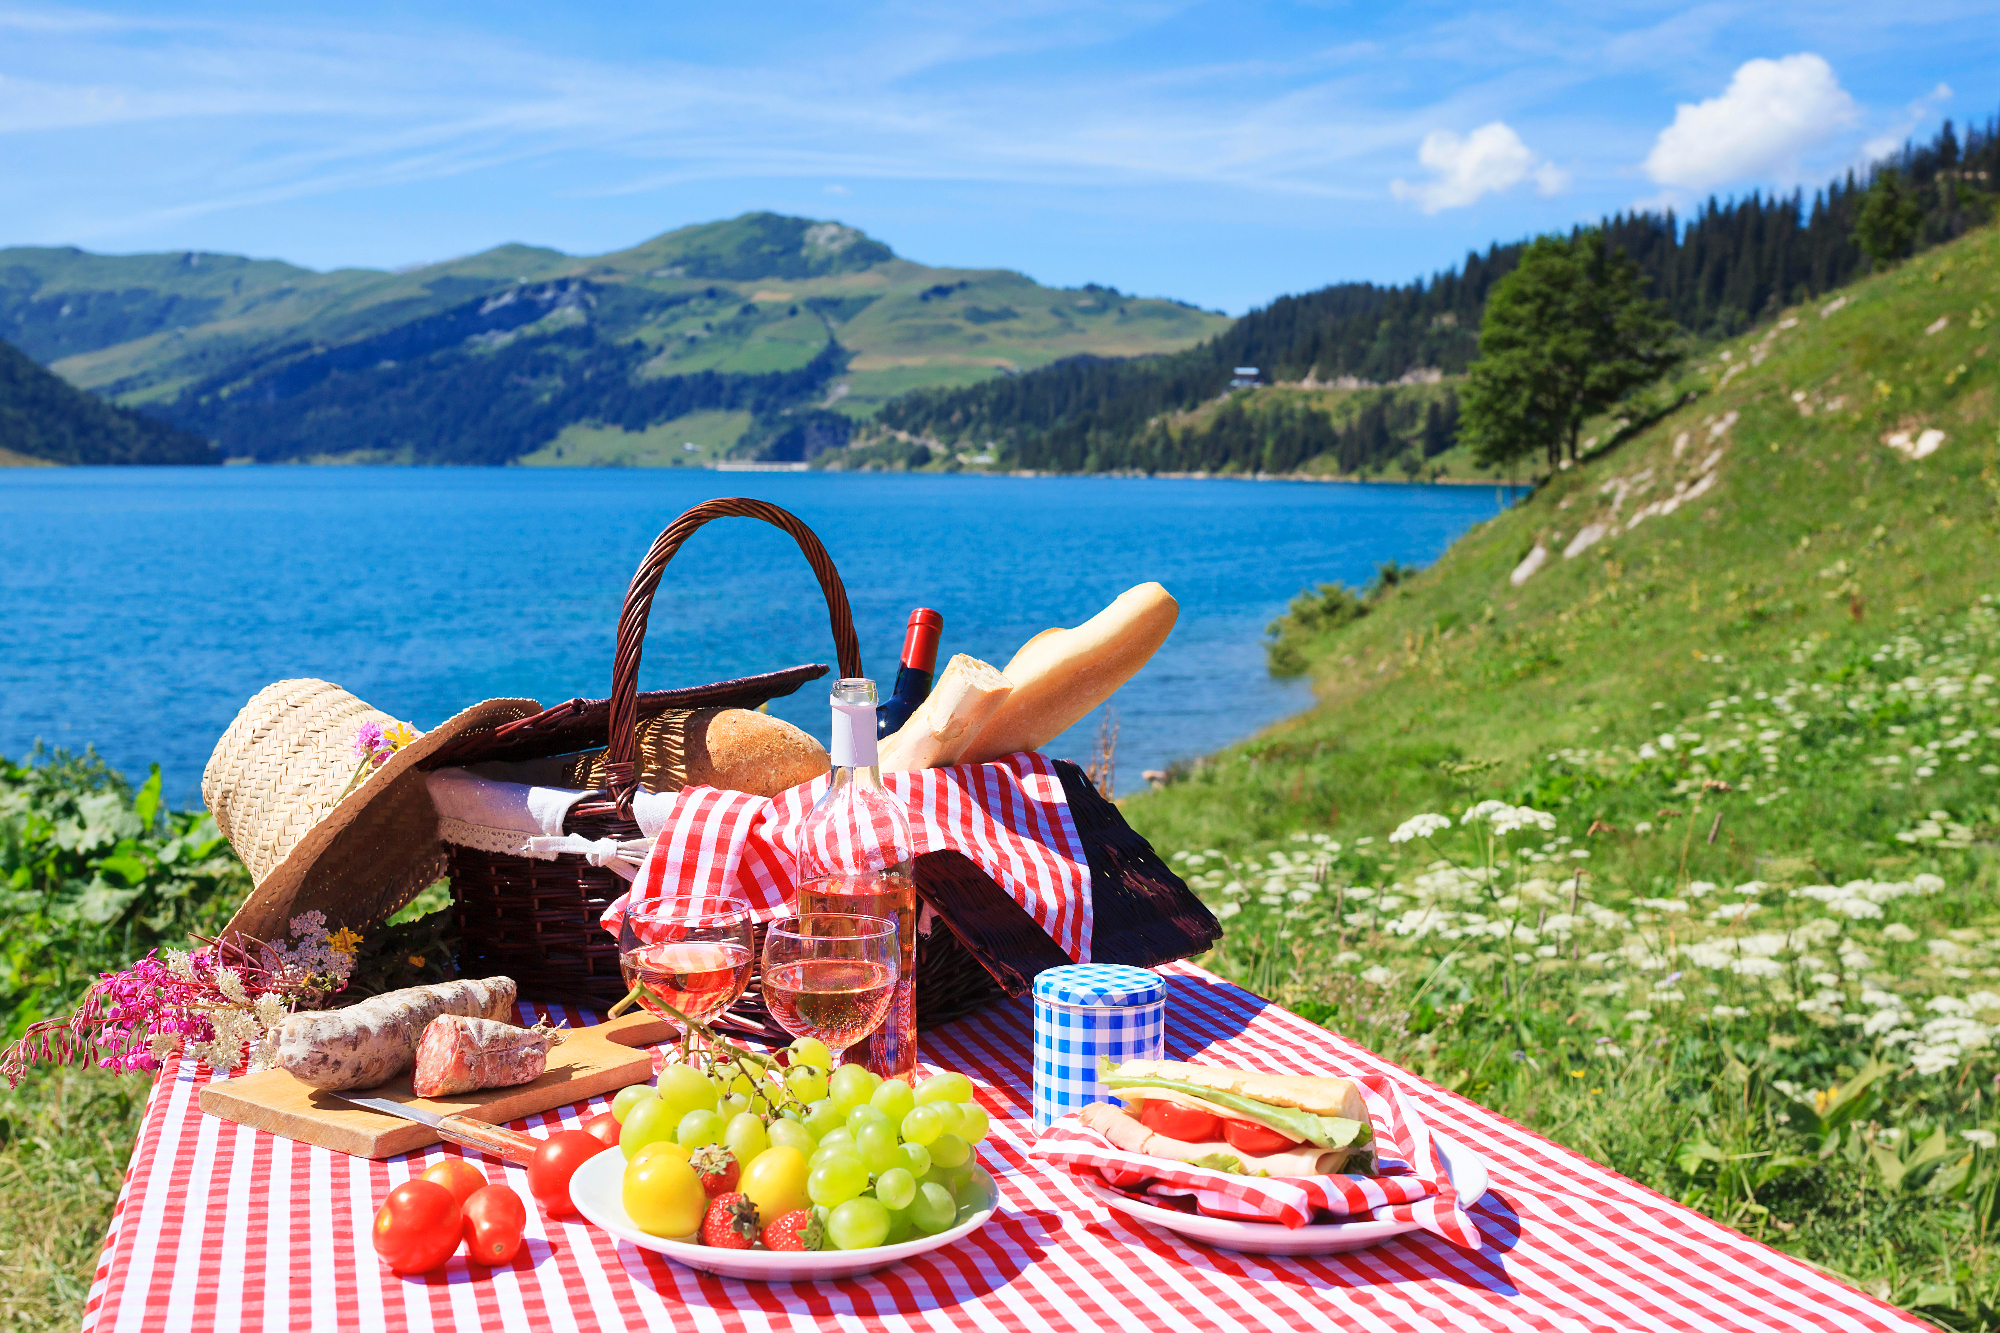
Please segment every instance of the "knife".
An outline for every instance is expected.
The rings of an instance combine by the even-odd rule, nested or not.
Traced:
[[[388,1098],[333,1092],[332,1096],[352,1104],[429,1126],[445,1140],[515,1164],[527,1165],[544,1141],[502,1126],[474,1120],[461,1113],[441,1114]]]

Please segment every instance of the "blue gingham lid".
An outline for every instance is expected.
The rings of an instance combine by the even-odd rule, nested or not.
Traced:
[[[1161,1002],[1164,993],[1162,979],[1153,971],[1131,966],[1103,964],[1072,964],[1047,969],[1036,976],[1033,988],[1034,997],[1055,1003],[1086,1007],[1134,1007]]]

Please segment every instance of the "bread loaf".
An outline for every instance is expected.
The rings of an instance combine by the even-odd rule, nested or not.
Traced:
[[[1007,677],[986,663],[962,654],[952,657],[933,690],[899,730],[880,744],[880,767],[885,771],[908,771],[947,766],[960,762],[960,757],[1014,689]]]
[[[687,786],[706,786],[770,797],[829,771],[828,754],[815,738],[775,716],[743,709],[668,710],[641,722],[637,734],[640,786],[652,791],[676,791]],[[574,786],[603,787],[606,779],[604,751],[585,756],[571,779]]]
[[[1177,604],[1159,583],[1146,583],[1127,591],[1092,619],[1075,628],[1047,631],[1032,639],[1018,651],[1003,673],[1015,688],[958,759],[965,763],[986,763],[1015,752],[1038,749],[1102,704],[1149,660],[1171,630],[1177,618]]]

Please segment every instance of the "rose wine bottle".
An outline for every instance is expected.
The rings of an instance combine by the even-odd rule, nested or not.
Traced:
[[[932,687],[942,620],[940,612],[927,608],[917,608],[909,617],[898,673],[890,698],[877,708],[877,738],[885,738],[898,731],[927,696]]]
[[[796,910],[801,914],[830,913],[872,916],[896,921],[898,932],[898,973],[885,1020],[869,1040],[867,1066],[881,1077],[912,1078],[917,1058],[914,1003],[914,976],[917,914],[913,875],[914,841],[902,804],[882,786],[877,760],[876,687],[869,679],[838,680],[832,692],[831,782],[801,828],[798,845]]]

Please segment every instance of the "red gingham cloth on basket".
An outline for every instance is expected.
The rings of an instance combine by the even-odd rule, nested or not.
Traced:
[[[1376,1133],[1378,1176],[1259,1177],[1231,1174],[1118,1150],[1102,1135],[1084,1126],[1073,1112],[1051,1124],[1030,1154],[1129,1194],[1188,1200],[1203,1214],[1242,1221],[1262,1221],[1294,1228],[1315,1221],[1412,1221],[1456,1245],[1477,1250],[1483,1240],[1475,1221],[1463,1210],[1420,1114],[1385,1077],[1373,1074],[1353,1076],[1367,1102]]]
[[[904,802],[917,852],[956,850],[975,862],[1014,899],[1074,961],[1089,961],[1092,922],[1088,862],[1052,761],[1038,753],[1019,753],[989,764],[882,774],[885,788]],[[615,934],[626,905],[675,898],[706,898],[734,888],[751,902],[753,920],[769,920],[789,913],[795,884],[795,850],[800,829],[829,779],[823,776],[769,798],[701,786],[647,799],[641,822],[659,829],[629,892],[604,912],[604,926]]]
[[[764,1284],[710,1276],[529,1205],[526,1243],[511,1265],[492,1269],[455,1256],[435,1275],[393,1277],[369,1247],[371,1219],[393,1187],[461,1151],[446,1144],[381,1162],[357,1159],[200,1114],[196,1098],[214,1074],[193,1060],[170,1062],[156,1080],[84,1312],[83,1333],[548,1333],[809,1333],[833,1327],[853,1333],[1102,1333],[1158,1327],[1181,1333],[1293,1333],[1320,1328],[1385,1333],[1771,1333],[1936,1333],[1929,1324],[1706,1218],[1189,964],[1169,964],[1167,1056],[1272,1071],[1327,1067],[1382,1075],[1422,1110],[1425,1121],[1486,1161],[1490,1190],[1473,1209],[1483,1242],[1474,1252],[1420,1229],[1356,1252],[1292,1258],[1222,1251],[1157,1229],[1101,1205],[1070,1175],[1027,1156],[1034,1142],[1030,1001],[1010,1000],[923,1034],[924,1059],[969,1074],[994,1127],[978,1156],[998,1180],[1000,1209],[984,1227],[954,1244],[854,1280]],[[537,1136],[576,1126],[609,1104],[604,1096],[514,1123]],[[525,1168],[474,1158],[490,1178],[529,1198]],[[574,1024],[593,1016],[557,1010]]]

